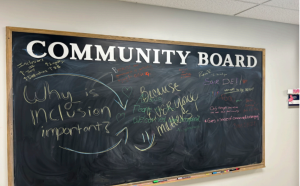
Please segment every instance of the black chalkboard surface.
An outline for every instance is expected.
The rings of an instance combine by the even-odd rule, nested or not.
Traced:
[[[126,184],[134,185],[161,182],[170,182],[185,179],[229,173],[235,168],[239,171],[264,167],[264,118],[263,91],[264,49],[222,46],[118,37],[16,28],[7,28],[8,110],[8,124],[9,184],[17,186],[92,186]]]

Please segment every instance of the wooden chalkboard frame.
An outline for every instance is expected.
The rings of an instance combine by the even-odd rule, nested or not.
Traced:
[[[237,167],[240,169],[233,172],[239,172],[249,170],[257,169],[265,167],[265,49],[261,48],[244,47],[236,46],[219,45],[187,42],[175,41],[162,40],[146,39],[129,37],[125,37],[105,35],[82,33],[60,31],[37,29],[26,28],[12,27],[6,27],[6,69],[7,111],[7,150],[8,172],[8,186],[14,186],[14,172],[13,139],[13,103],[12,74],[12,32],[23,32],[30,33],[47,34],[58,35],[82,37],[117,40],[132,41],[140,42],[157,43],[192,46],[196,46],[217,48],[234,49],[245,50],[258,51],[262,52],[262,114],[262,163],[244,166]],[[216,171],[222,171],[230,169],[237,168],[235,167],[229,167],[225,169],[219,169],[205,172],[190,174],[180,175],[186,177],[191,176],[188,178],[179,180],[175,179],[181,176],[166,177],[169,181],[154,184],[156,185],[194,179],[199,178],[214,176],[224,174],[228,174],[229,172],[218,174],[211,174],[211,172]],[[125,184],[119,185],[137,185],[141,184],[152,183],[153,180],[144,181]]]

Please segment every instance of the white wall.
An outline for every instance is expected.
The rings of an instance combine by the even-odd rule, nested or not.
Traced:
[[[0,94],[0,145],[0,186],[7,186],[6,115],[6,89],[5,42],[5,27],[10,26],[36,28],[89,33],[146,38],[229,45],[265,48],[266,52],[266,161],[267,167],[263,169],[236,173],[169,184],[177,186],[182,185],[194,186],[198,185],[213,186],[217,185],[228,186],[236,185],[247,186],[298,186],[299,165],[299,151],[298,143],[299,127],[298,108],[287,108],[287,88],[297,88],[299,83],[299,52],[299,26],[293,25],[218,15],[158,7],[113,1],[91,0],[0,0],[0,87],[3,91]]]

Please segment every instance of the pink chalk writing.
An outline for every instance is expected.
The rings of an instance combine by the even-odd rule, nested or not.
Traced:
[[[213,123],[226,121],[241,120],[246,120],[250,119],[259,120],[259,113],[256,115],[252,115],[236,116],[238,117],[234,116],[228,117],[229,118],[223,117],[225,118],[211,119],[209,118],[205,119],[205,123]]]
[[[223,106],[225,107],[219,106],[211,106],[210,108],[211,114],[225,113],[232,112],[239,113],[238,106],[228,107],[230,106]]]

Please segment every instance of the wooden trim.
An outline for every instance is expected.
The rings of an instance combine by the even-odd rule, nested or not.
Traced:
[[[228,174],[245,171],[249,170],[253,170],[258,169],[265,168],[265,164],[261,163],[260,164],[244,166],[239,167],[235,167],[223,169],[214,170],[210,171],[202,172],[203,173],[188,174],[162,178],[160,179],[165,179],[170,180],[172,181],[168,181],[160,183],[155,183],[155,185],[159,185],[164,184],[190,180],[201,178],[214,176]],[[149,185],[153,183],[153,180],[148,180],[146,181],[136,182],[124,184],[114,185],[117,186],[132,186],[136,185],[138,186],[141,184]],[[241,169],[236,171],[223,173],[216,174],[212,174],[212,172],[216,172],[223,171],[230,169],[234,169],[235,168],[239,168]],[[178,177],[187,177],[190,176],[190,178],[183,179],[179,180],[177,180]],[[172,180],[172,179],[176,179],[176,180]]]
[[[10,28],[6,28],[6,83],[7,103],[7,151],[8,171],[8,185],[10,186],[14,186],[14,166],[13,161],[14,157],[13,148],[13,102],[12,75],[12,31]]]
[[[265,79],[266,75],[265,72],[266,74],[265,67],[265,52],[266,52],[264,48],[262,51],[262,82],[263,86],[262,87],[262,151],[263,149],[262,156],[262,162],[265,166],[265,81],[266,83]]]
[[[37,29],[26,28],[12,27],[6,27],[6,57],[7,99],[7,138],[8,180],[8,186],[14,186],[14,182],[13,145],[13,110],[12,106],[13,102],[12,93],[12,32],[20,32],[33,33],[44,34],[59,35],[81,37],[104,39],[116,40],[131,41],[140,42],[157,43],[177,45],[208,47],[230,49],[257,51],[262,51],[262,110],[262,152],[262,162],[258,164],[237,167],[241,169],[233,172],[238,172],[263,168],[265,167],[265,49],[261,48],[257,48],[237,46],[218,45],[212,44],[194,43],[190,42],[174,41],[161,40],[126,37],[115,36],[81,33],[60,31]],[[163,179],[174,179],[180,177],[192,176],[190,178],[179,180],[170,181],[154,184],[157,185],[168,183],[171,183],[179,181],[183,181],[206,177],[214,176],[219,175],[228,174],[228,172],[219,174],[210,174],[213,172],[217,172],[235,168],[233,167],[231,168],[213,170],[208,172],[204,172],[192,174],[188,174],[170,177],[162,178]],[[144,181],[117,185],[120,186],[125,186],[152,183],[153,180]]]

